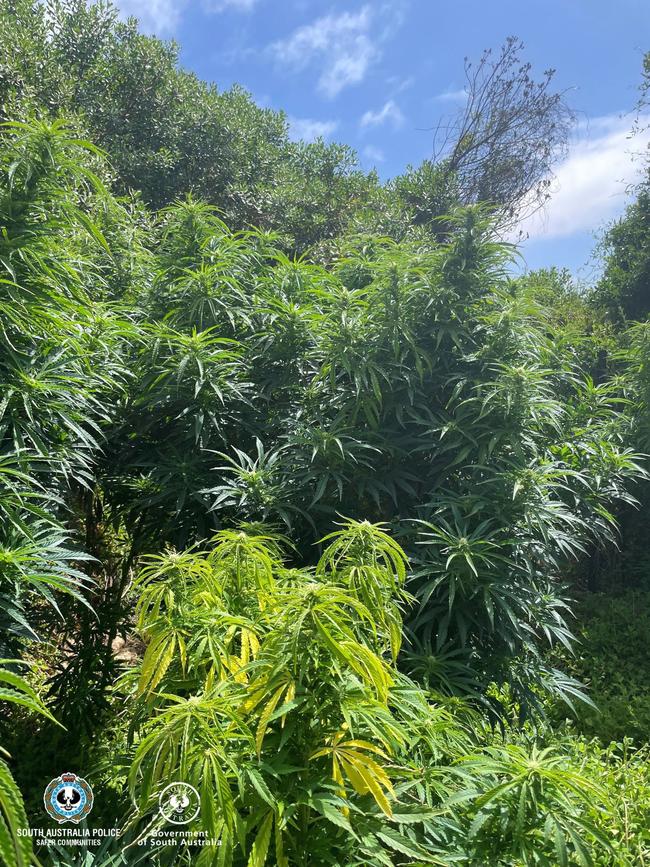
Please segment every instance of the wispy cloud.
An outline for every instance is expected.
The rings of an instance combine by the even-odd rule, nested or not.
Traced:
[[[318,90],[327,97],[334,98],[345,88],[359,83],[364,79],[369,68],[380,56],[380,44],[386,36],[385,31],[377,35],[372,34],[373,25],[379,17],[386,14],[386,7],[373,8],[367,3],[356,12],[332,13],[321,17],[309,24],[298,27],[285,39],[277,41],[270,46],[270,52],[278,62],[298,72],[312,65],[319,67]]]
[[[394,100],[390,99],[384,104],[382,108],[374,112],[370,109],[364,113],[360,120],[360,127],[369,127],[380,126],[389,122],[395,128],[399,128],[404,124],[405,120],[404,116],[401,110]]]
[[[213,12],[222,12],[226,9],[231,9],[236,12],[250,12],[253,7],[257,4],[258,0],[204,0],[207,7]]]
[[[410,88],[414,85],[416,80],[414,76],[408,76],[404,78],[397,76],[389,76],[387,79],[387,84],[389,85],[391,93],[395,95],[400,93]]]
[[[633,157],[650,144],[650,133],[647,129],[632,137],[630,133],[631,119],[613,115],[594,119],[578,128],[578,135],[567,157],[557,168],[551,190],[552,195],[545,207],[523,222],[521,228],[530,238],[549,239],[567,237],[583,232],[597,229],[620,213],[626,202],[628,188],[638,177],[642,169],[642,162]]]
[[[174,32],[177,28],[184,12],[192,0],[117,0],[117,5],[123,17],[134,16],[139,19],[142,30],[162,36],[168,35]],[[250,12],[260,0],[201,0],[200,5],[206,13],[219,13],[228,10],[239,12]]]
[[[203,0],[203,4],[207,11],[214,12],[220,12],[230,10],[241,12],[250,12],[257,4],[259,0]]]
[[[321,137],[325,139],[332,135],[338,126],[338,121],[331,120],[327,121],[313,119],[288,117],[290,137],[294,140],[302,140],[307,142],[311,142]]]
[[[372,145],[368,145],[364,147],[362,154],[365,159],[374,164],[383,162],[385,160],[385,156],[384,152],[380,149]]]
[[[182,12],[185,6],[185,0],[118,0],[118,7],[124,17],[134,16],[138,18],[142,29],[147,32],[154,33],[158,35],[167,35],[176,29],[180,20]]]
[[[468,94],[466,89],[462,88],[460,89],[449,89],[438,94],[433,98],[437,101],[462,103],[466,101]]]

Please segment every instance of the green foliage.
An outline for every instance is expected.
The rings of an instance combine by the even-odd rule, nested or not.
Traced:
[[[612,851],[607,855],[595,856],[595,863],[604,865],[612,863],[622,867],[646,863],[650,854],[650,778],[647,745],[637,749],[633,748],[628,739],[604,747],[593,741],[572,739],[569,743],[575,761],[579,763],[584,774],[597,785],[606,789],[609,793],[612,805],[611,811],[593,813],[592,820],[608,838]]]
[[[565,751],[512,744],[479,749],[468,725],[479,721],[462,703],[449,705],[398,673],[395,667],[406,564],[402,551],[380,526],[349,521],[332,535],[315,570],[288,568],[282,562],[278,537],[253,527],[219,532],[206,551],[169,552],[149,558],[134,589],[138,598],[138,627],[148,646],[140,667],[123,678],[124,713],[130,720],[133,758],[128,757],[128,782],[137,811],[129,820],[130,833],[144,835],[161,825],[156,796],[169,779],[184,779],[201,792],[201,814],[197,823],[219,846],[202,848],[195,863],[266,864],[398,864],[406,856],[420,864],[483,863],[571,863],[594,864],[593,854],[610,851],[609,843],[589,817],[608,810],[604,791],[580,772]]]
[[[0,491],[0,598],[2,602],[0,645],[16,654],[25,640],[52,631],[63,619],[63,597],[83,610],[82,618],[90,618],[87,596],[93,582],[86,569],[94,559],[90,552],[73,549],[72,509],[94,486],[93,465],[101,436],[101,424],[107,422],[107,394],[119,389],[123,370],[106,339],[111,330],[110,314],[103,311],[102,274],[109,252],[99,216],[89,215],[109,196],[94,169],[102,155],[92,144],[78,139],[63,122],[3,125],[0,161],[0,218],[3,228],[0,244]],[[0,766],[0,856],[9,867],[32,863],[31,839],[17,834],[27,824],[25,809],[6,762]],[[53,719],[29,684],[11,670],[1,669],[0,699]],[[54,610],[55,621],[43,611],[43,602]],[[120,206],[110,201],[115,216]]]
[[[478,809],[469,830],[469,842],[482,855],[496,857],[503,863],[502,853],[512,851],[520,864],[525,865],[543,863],[566,865],[571,863],[594,864],[595,849],[610,850],[608,840],[583,814],[588,810],[598,813],[605,798],[605,791],[571,766],[566,756],[553,747],[526,749],[516,743],[487,749],[483,755],[468,758],[463,764],[464,768],[494,779],[494,785],[478,795],[475,802]],[[576,810],[576,799],[582,808]]]
[[[645,475],[631,447],[645,411],[645,333],[639,325],[614,377],[594,373],[594,343],[572,341],[586,310],[568,287],[556,309],[547,297],[560,278],[511,280],[508,270],[514,250],[496,239],[489,209],[475,207],[450,213],[444,240],[406,232],[400,242],[378,235],[337,235],[342,223],[317,230],[327,241],[327,256],[288,258],[281,238],[262,230],[231,231],[214,209],[191,196],[152,216],[142,205],[112,196],[104,155],[62,121],[4,125],[0,145],[0,307],[0,581],[3,655],[18,656],[35,637],[49,639],[59,652],[47,668],[55,718],[72,725],[65,709],[84,708],[73,723],[83,758],[111,753],[98,770],[129,844],[161,824],[156,798],[169,779],[186,779],[201,791],[201,825],[221,844],[168,855],[206,863],[301,865],[613,863],[607,824],[621,819],[613,783],[592,784],[570,744],[546,743],[540,731],[498,740],[485,722],[544,715],[547,691],[571,701],[582,697],[580,684],[548,658],[548,648],[573,648],[565,580],[572,562],[616,538],[615,508],[634,504],[633,485]],[[143,657],[107,698],[117,665],[112,645],[135,629],[145,644]],[[6,777],[5,845],[24,818],[18,795]],[[57,748],[50,719],[29,728],[37,756]],[[616,856],[625,866],[644,845],[637,816]],[[8,675],[8,698],[37,711],[35,691]],[[97,748],[96,730],[118,711],[119,727]],[[122,816],[117,790],[127,785],[136,808]],[[338,182],[333,165],[318,196]],[[21,785],[31,775],[15,763]]]
[[[27,826],[27,820],[20,792],[13,779],[6,763],[0,759],[0,859],[6,867],[29,867],[33,862],[33,855],[31,841],[28,837],[19,836],[19,831]]]
[[[650,278],[650,258],[648,251],[647,239],[650,231],[650,191],[647,179],[639,188],[636,200],[628,207],[624,215],[609,227],[601,242],[601,253],[604,264],[604,272],[594,292],[594,303],[606,310],[610,318],[618,324],[626,320],[644,320],[650,310],[650,297],[648,289]]]
[[[100,293],[93,310],[88,287],[101,287],[101,275],[85,258],[93,247],[103,257],[107,241],[79,204],[93,194],[104,195],[103,185],[87,166],[86,155],[95,158],[98,151],[90,144],[77,140],[61,122],[50,125],[6,125],[0,188],[0,209],[4,230],[0,245],[2,272],[0,303],[4,312],[0,353],[0,453],[5,454],[0,475],[0,496],[5,517],[0,535],[2,593],[8,601],[4,611],[23,627],[27,626],[22,610],[24,597],[34,590],[56,607],[53,591],[64,590],[77,596],[89,579],[73,565],[93,558],[87,553],[70,551],[66,546],[71,533],[61,525],[64,494],[91,487],[93,457],[97,450],[101,423],[108,418],[103,398],[118,380],[116,365],[104,340]],[[99,353],[91,363],[90,351]],[[107,364],[96,365],[103,356]]]
[[[621,742],[626,738],[638,745],[647,742],[650,723],[650,691],[646,675],[650,661],[646,638],[650,617],[650,603],[647,590],[626,590],[615,594],[596,593],[582,596],[576,611],[579,643],[575,656],[564,655],[563,663],[575,677],[588,685],[595,707],[576,706],[576,728],[587,736],[598,736],[605,745],[613,741]],[[556,708],[554,716],[560,719],[563,714],[561,708]]]
[[[272,848],[276,863],[351,863],[352,852],[369,864],[381,850],[411,851],[429,863],[439,863],[433,852],[405,833],[394,813],[414,811],[410,820],[415,825],[424,820],[410,794],[415,757],[428,746],[424,734],[407,728],[414,701],[425,707],[414,686],[398,676],[393,666],[399,640],[399,601],[405,573],[402,552],[378,526],[351,523],[335,534],[315,573],[286,568],[280,559],[279,538],[240,529],[218,533],[209,552],[168,553],[151,559],[138,582],[138,624],[148,644],[137,682],[137,701],[129,689],[129,714],[134,716],[135,752],[128,779],[140,815],[146,818],[157,802],[157,792],[172,776],[190,781],[201,791],[201,823],[226,863],[265,864]],[[429,709],[428,719],[448,720],[449,730],[436,736],[440,746],[466,737],[443,708]],[[403,783],[405,798],[398,806],[394,786]],[[207,863],[217,850],[200,855]]]
[[[87,3],[83,0],[48,0],[43,4],[25,0],[5,4],[0,14],[0,105],[11,120],[36,110],[54,118],[60,113],[79,115],[93,141],[109,151],[118,190],[136,190],[156,210],[191,191],[218,206],[233,226],[243,228],[251,225],[281,227],[286,245],[299,248],[339,235],[361,204],[368,204],[378,180],[360,171],[351,149],[337,145],[294,143],[289,139],[287,119],[283,113],[258,107],[239,85],[222,92],[178,66],[178,46],[139,33],[134,18],[127,23],[118,20],[116,8],[107,3]]]
[[[179,46],[139,33],[135,19],[122,23],[112,3],[83,0],[12,0],[0,9],[0,117],[25,119],[35,112],[52,119],[61,114],[78,117],[89,137],[111,154],[112,173],[120,194],[135,189],[156,211],[191,192],[219,207],[231,227],[241,229],[255,226],[278,231],[282,249],[303,252],[316,244],[323,259],[329,259],[329,246],[348,230],[362,230],[402,239],[416,234],[443,236],[453,227],[444,218],[455,205],[489,202],[501,223],[511,224],[522,209],[545,201],[549,171],[563,147],[572,119],[561,93],[553,92],[551,70],[535,81],[529,64],[521,62],[522,44],[512,36],[494,57],[487,50],[474,67],[467,62],[467,104],[454,116],[440,119],[435,139],[436,161],[429,160],[382,186],[375,172],[362,172],[355,151],[342,144],[293,142],[285,114],[258,106],[239,85],[223,92],[178,66]]]
[[[459,197],[458,187],[453,176],[444,165],[440,165],[430,160],[425,160],[418,168],[409,167],[408,171],[392,180],[389,185],[390,192],[408,213],[408,219],[401,218],[405,225],[426,226],[436,234],[443,234],[449,227],[442,218],[451,212]]]
[[[409,611],[411,665],[432,669],[415,648],[455,654],[458,664],[472,667],[476,686],[508,678],[526,709],[536,705],[535,685],[576,693],[545,666],[539,651],[542,642],[570,644],[560,577],[567,562],[594,540],[612,538],[612,505],[632,500],[626,485],[641,472],[625,443],[628,429],[616,383],[593,383],[567,341],[554,339],[554,322],[536,302],[530,284],[510,282],[505,272],[511,249],[493,239],[490,219],[479,209],[457,213],[455,233],[447,245],[360,237],[342,241],[331,268],[287,258],[264,232],[231,233],[208,207],[191,199],[164,212],[153,256],[144,255],[117,299],[107,275],[113,252],[100,228],[107,210],[118,254],[137,230],[125,231],[133,214],[110,197],[99,180],[101,155],[72,136],[62,124],[8,127],[6,156],[7,288],[12,310],[1,368],[6,382],[4,444],[54,504],[51,522],[63,515],[60,500],[86,511],[86,530],[101,548],[101,530],[87,518],[96,501],[115,532],[127,532],[130,548],[120,579],[119,602],[134,556],[170,543],[184,547],[240,520],[281,522],[307,553],[310,540],[329,533],[338,513],[390,522],[415,556],[408,586],[417,603]],[[40,523],[32,527],[36,547],[10,542],[5,573],[18,609],[21,587],[31,580],[65,589],[84,579],[67,561],[61,535],[48,537]],[[463,691],[464,676],[454,687],[446,674],[446,689]]]
[[[184,546],[240,519],[282,524],[300,544],[329,532],[337,513],[389,522],[404,538],[416,561],[408,586],[418,603],[409,614],[409,629],[418,645],[461,654],[457,662],[471,664],[483,684],[508,676],[528,705],[536,703],[531,684],[558,681],[539,656],[539,641],[570,643],[560,577],[568,561],[582,553],[594,538],[613,539],[613,504],[632,501],[625,485],[642,472],[625,443],[630,424],[619,412],[621,398],[618,383],[594,383],[569,339],[556,339],[553,318],[535,302],[533,286],[509,282],[505,272],[511,249],[493,240],[490,221],[479,209],[455,215],[456,234],[447,246],[361,237],[343,242],[331,269],[285,258],[262,233],[231,234],[205,207],[190,201],[168,210],[151,294],[142,300],[154,321],[141,331],[136,365],[118,425],[108,433],[105,489],[108,507],[125,522],[140,551],[167,541]]]
[[[568,352],[572,353],[581,367],[598,383],[615,375],[619,371],[615,361],[620,348],[619,334],[602,309],[594,303],[594,292],[575,282],[569,270],[550,268],[532,272],[519,279],[552,322],[555,341],[562,341]]]
[[[30,837],[21,835],[20,831],[26,829],[28,824],[21,794],[4,759],[0,759],[0,862],[7,867],[30,867],[35,861]],[[0,702],[23,706],[30,712],[53,718],[35,691],[24,678],[14,670],[20,665],[19,661],[4,659],[0,661]],[[6,752],[0,748],[6,757]]]

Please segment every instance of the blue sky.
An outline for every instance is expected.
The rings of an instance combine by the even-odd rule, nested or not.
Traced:
[[[139,16],[143,29],[180,43],[182,64],[223,89],[237,82],[250,91],[259,104],[286,111],[295,137],[311,138],[319,134],[354,146],[364,167],[376,167],[382,177],[389,177],[431,155],[433,125],[458,107],[463,98],[464,58],[478,59],[484,48],[498,48],[507,36],[516,35],[525,42],[525,56],[539,75],[550,66],[557,70],[555,81],[579,117],[567,158],[556,167],[553,198],[545,210],[522,226],[529,236],[522,246],[525,263],[530,268],[553,264],[569,267],[582,279],[589,280],[597,266],[590,259],[597,232],[625,207],[625,191],[640,169],[633,155],[648,145],[647,131],[630,139],[644,50],[650,50],[650,2],[643,0],[459,0],[394,0],[363,3],[320,0],[117,0],[123,13]]]

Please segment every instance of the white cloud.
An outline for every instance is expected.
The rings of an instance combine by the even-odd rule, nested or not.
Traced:
[[[274,42],[269,49],[277,61],[299,71],[313,64],[318,64],[321,69],[317,87],[326,97],[333,98],[346,87],[361,82],[370,66],[379,56],[377,44],[371,39],[370,32],[373,15],[370,5],[365,5],[356,13],[347,12],[320,17],[310,24],[299,27],[287,39]]]
[[[117,0],[117,5],[123,17],[134,16],[139,19],[141,29],[146,32],[154,33],[160,36],[165,36],[174,32],[179,25],[182,15],[188,4],[196,0]],[[243,12],[250,12],[259,0],[202,0],[201,4],[206,13],[218,13],[228,10]]]
[[[305,118],[297,118],[289,117],[289,131],[290,137],[294,140],[302,140],[310,143],[320,137],[326,139],[335,131],[338,126],[338,121],[323,121]]]
[[[415,82],[415,78],[412,76],[402,78],[395,76],[389,76],[387,79],[387,83],[391,89],[392,94],[398,94],[412,87]]]
[[[400,128],[404,123],[404,115],[394,100],[390,99],[384,105],[381,109],[375,112],[369,110],[365,112],[361,118],[360,123],[361,127],[379,126],[385,123],[391,123],[394,128]]]
[[[203,0],[203,4],[207,11],[212,12],[219,12],[231,9],[231,10],[241,12],[250,12],[259,0]]]
[[[447,90],[436,95],[434,99],[438,101],[462,103],[466,101],[468,94],[466,89],[462,88],[457,90]]]
[[[372,163],[380,163],[385,160],[385,156],[384,152],[380,149],[372,145],[368,145],[363,149],[362,153],[365,158]]]
[[[185,5],[185,0],[118,0],[118,7],[124,17],[134,16],[138,18],[142,29],[147,32],[152,32],[158,35],[166,35],[174,31],[180,21],[181,13]]]
[[[638,177],[642,167],[641,161],[633,157],[650,144],[650,133],[647,129],[630,138],[631,119],[612,115],[595,119],[578,127],[576,139],[567,157],[557,168],[550,192],[552,196],[544,208],[523,221],[521,228],[530,238],[549,239],[567,237],[597,228],[620,213],[626,202],[628,186]]]

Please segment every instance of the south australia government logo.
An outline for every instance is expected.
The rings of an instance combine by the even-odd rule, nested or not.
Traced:
[[[160,812],[165,819],[173,824],[185,824],[193,820],[198,815],[200,808],[200,799],[197,790],[189,784],[179,781],[169,784],[161,793],[159,799]]]
[[[45,789],[44,796],[44,803],[46,811],[53,819],[59,823],[71,822],[78,823],[84,819],[92,810],[94,799],[92,789],[87,781],[73,773],[68,772],[52,780]]]

